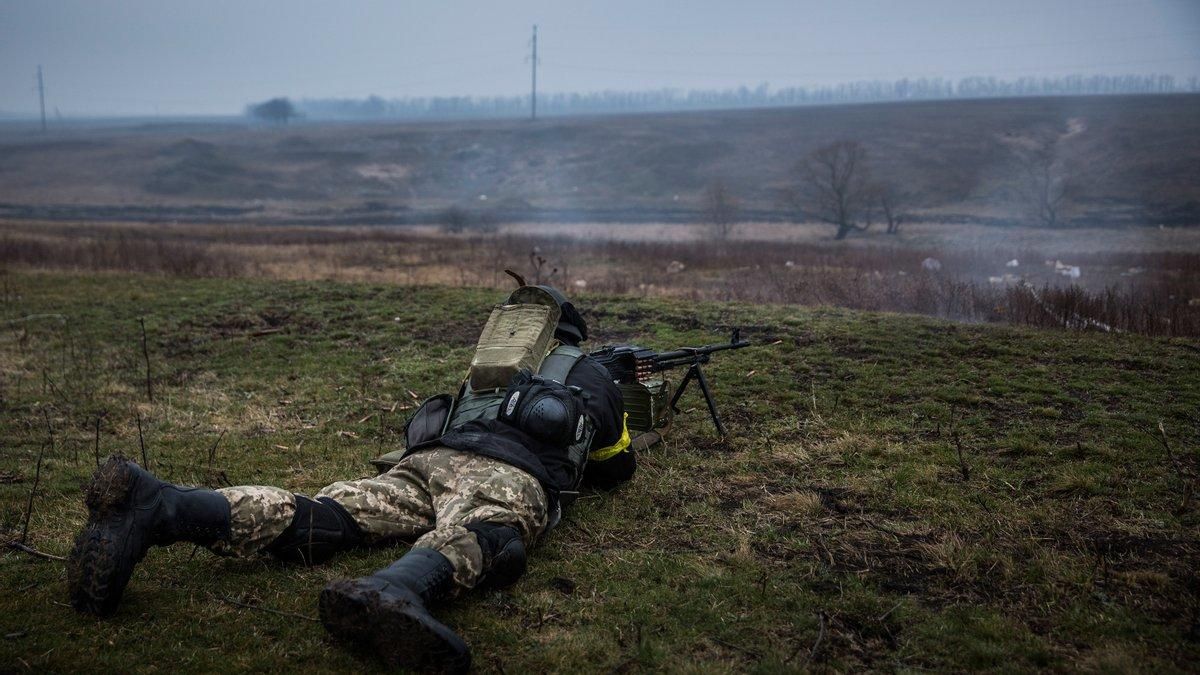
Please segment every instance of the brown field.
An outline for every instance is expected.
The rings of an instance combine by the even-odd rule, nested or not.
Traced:
[[[443,234],[433,227],[305,227],[48,223],[0,222],[0,264],[16,268],[128,272],[191,277],[257,277],[296,280],[324,279],[409,285],[508,286],[505,268],[579,292],[745,302],[834,306],[875,311],[916,313],[968,321],[1010,322],[1048,327],[1125,331],[1168,336],[1200,336],[1200,230],[1165,228],[1081,230],[1066,234],[1038,229],[918,225],[898,236],[876,235],[832,243],[827,228],[817,225],[742,224],[730,240],[715,243],[703,225],[510,225],[494,233]],[[1079,267],[1079,278],[1065,277],[1056,267]],[[932,257],[941,268],[930,271],[923,264]]]
[[[234,117],[223,123],[154,123],[62,128],[47,136],[33,135],[28,128],[0,125],[0,217],[99,220],[358,225],[421,223],[451,206],[507,222],[695,222],[701,213],[703,189],[717,179],[727,184],[748,220],[792,220],[795,215],[782,197],[795,184],[795,165],[816,147],[841,139],[861,141],[875,177],[905,192],[911,222],[1027,223],[1028,210],[1017,194],[1021,171],[1014,163],[1014,150],[1036,138],[1051,138],[1073,194],[1064,215],[1071,225],[1197,225],[1200,213],[1200,94],[926,102],[545,119],[534,124],[521,120],[307,124],[257,129]]]

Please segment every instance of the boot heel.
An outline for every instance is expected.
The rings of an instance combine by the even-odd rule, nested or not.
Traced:
[[[341,580],[330,583],[321,593],[319,599],[319,616],[323,625],[334,638],[345,643],[362,647],[369,646],[371,633],[372,616],[379,603],[379,594],[377,590],[367,588],[358,581]]]
[[[133,485],[133,473],[130,469],[128,460],[116,454],[110,457],[94,474],[85,491],[85,503],[88,508],[91,519],[104,518],[116,509],[127,502]]]
[[[406,603],[392,603],[385,600],[385,604],[379,611],[373,630],[375,652],[392,667],[410,669],[419,672],[466,673],[470,670],[471,658],[469,647],[456,633],[427,614]]]
[[[444,555],[432,549],[415,548],[389,567],[367,577],[332,582],[320,595],[320,613],[323,624],[334,637],[369,649],[391,666],[419,672],[468,672],[471,660],[469,646],[452,630],[430,614],[425,604],[448,595],[452,583],[453,566]]]

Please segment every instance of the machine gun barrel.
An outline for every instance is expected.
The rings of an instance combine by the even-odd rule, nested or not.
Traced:
[[[729,343],[712,345],[694,348],[684,348],[654,355],[653,360],[659,368],[666,369],[699,363],[707,363],[711,354],[721,351],[744,348],[750,346],[750,341],[738,340]]]

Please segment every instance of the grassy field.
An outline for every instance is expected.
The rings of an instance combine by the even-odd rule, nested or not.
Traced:
[[[442,614],[471,641],[479,669],[490,672],[582,671],[1003,670],[1188,671],[1200,660],[1200,524],[1193,493],[1200,464],[1200,345],[1193,341],[963,324],[890,314],[593,296],[581,301],[600,343],[636,340],[657,348],[718,341],[729,326],[741,326],[758,347],[721,355],[709,371],[732,433],[718,442],[700,409],[680,417],[670,440],[642,454],[636,480],[612,494],[588,494],[534,553],[529,575],[512,589],[458,602]],[[100,452],[140,456],[138,422],[151,468],[169,480],[209,484],[275,484],[309,494],[330,481],[369,473],[368,459],[397,446],[406,410],[419,398],[454,388],[496,291],[280,280],[182,279],[115,274],[12,273],[0,289],[0,511],[4,539],[20,536],[31,488],[37,484],[26,542],[47,553],[63,556],[85,515],[79,494]],[[314,619],[317,593],[328,580],[367,573],[400,556],[402,549],[363,550],[310,569],[265,560],[229,560],[183,546],[152,551],[136,573],[119,614],[102,623],[67,608],[63,565],[12,550],[0,555],[0,670],[352,671],[376,666],[331,645]],[[148,396],[140,319],[144,321],[153,400]]]

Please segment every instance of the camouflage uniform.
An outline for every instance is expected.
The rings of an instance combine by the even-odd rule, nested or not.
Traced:
[[[518,530],[526,546],[531,546],[548,524],[548,503],[542,487],[533,476],[514,466],[489,457],[436,446],[408,456],[390,471],[372,478],[334,483],[320,490],[316,496],[331,498],[347,510],[363,533],[367,543],[415,540],[412,546],[436,549],[452,562],[456,586],[465,589],[473,588],[483,572],[483,554],[475,534],[465,527],[471,523],[486,522],[508,525]],[[261,552],[289,526],[296,508],[293,493],[275,487],[243,486],[219,490],[231,504],[231,537],[213,548],[220,553],[247,556]]]

